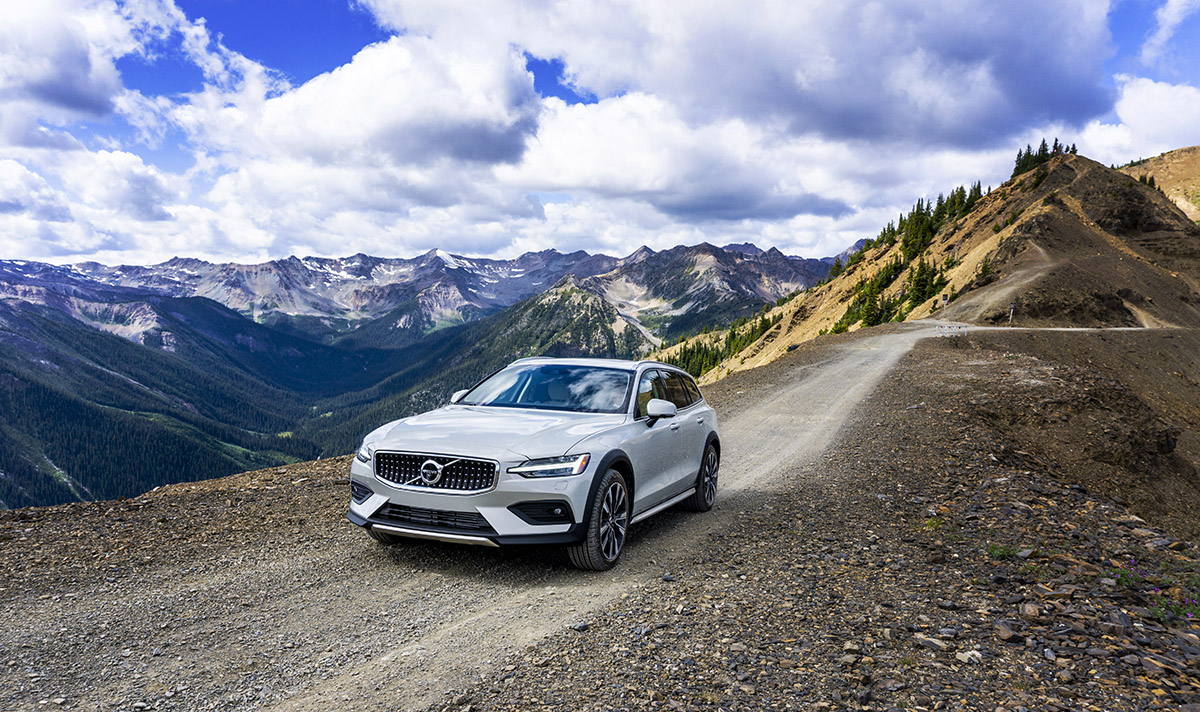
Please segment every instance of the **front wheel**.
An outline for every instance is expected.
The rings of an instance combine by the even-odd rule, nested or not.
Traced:
[[[710,442],[705,449],[697,479],[696,491],[684,501],[684,507],[689,510],[699,512],[705,512],[711,509],[715,500],[719,468],[719,456],[715,446]]]
[[[631,512],[631,502],[625,477],[618,470],[610,469],[605,473],[592,503],[592,510],[584,541],[567,549],[572,564],[581,569],[597,571],[607,570],[616,564],[624,545]]]

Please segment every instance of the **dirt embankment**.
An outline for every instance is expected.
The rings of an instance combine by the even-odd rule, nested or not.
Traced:
[[[985,388],[978,397],[977,411],[1048,468],[1067,473],[1092,489],[1129,506],[1134,513],[1166,525],[1183,537],[1200,541],[1200,473],[1200,371],[1195,354],[1200,354],[1200,336],[1194,330],[1162,329],[1125,331],[987,331],[971,333],[971,342],[981,348],[1004,350],[1016,358],[1033,359],[1027,369],[1014,372],[1008,382]]]
[[[382,549],[345,522],[345,461],[310,463],[162,490],[134,500],[0,513],[4,582],[0,587],[0,707],[5,709],[306,710],[328,709],[625,710],[896,709],[1179,710],[1200,702],[1200,636],[1188,615],[1200,616],[1200,561],[1187,533],[1199,500],[1185,465],[1196,463],[1190,429],[1196,374],[1190,332],[968,332],[964,337],[923,339],[906,324],[818,340],[765,367],[735,375],[705,390],[721,414],[726,447],[718,507],[703,516],[670,511],[633,530],[627,557],[613,573],[581,574],[544,550],[484,550],[425,542]]]

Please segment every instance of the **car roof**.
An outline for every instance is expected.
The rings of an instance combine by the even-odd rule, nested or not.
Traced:
[[[622,369],[635,370],[644,365],[650,365],[667,368],[682,372],[678,367],[652,360],[637,360],[602,358],[567,358],[545,357],[529,357],[515,360],[511,365],[520,364],[549,363]]]

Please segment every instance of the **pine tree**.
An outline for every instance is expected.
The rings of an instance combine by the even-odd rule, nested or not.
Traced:
[[[983,194],[981,182],[978,181],[971,186],[971,189],[966,198],[964,206],[964,214],[970,213],[976,203],[981,199]]]
[[[863,327],[874,326],[880,323],[879,318],[879,306],[877,297],[873,289],[868,289],[863,296],[864,300],[860,312]]]

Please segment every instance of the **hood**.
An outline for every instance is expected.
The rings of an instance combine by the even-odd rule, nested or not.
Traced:
[[[450,405],[439,409],[390,423],[369,435],[367,440],[375,450],[394,450],[479,457],[491,459],[510,459],[515,455],[527,458],[549,457],[567,454],[573,445],[586,437],[622,424],[626,414],[602,414],[492,407]]]

